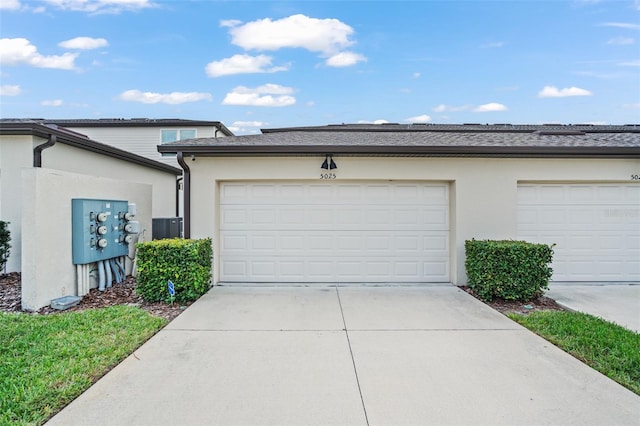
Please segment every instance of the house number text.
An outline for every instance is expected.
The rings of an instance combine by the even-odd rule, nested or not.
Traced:
[[[334,173],[322,173],[324,174],[320,174],[320,179],[323,180],[332,180],[337,178],[337,175]]]
[[[640,180],[640,174],[632,174],[631,176],[631,180]]]

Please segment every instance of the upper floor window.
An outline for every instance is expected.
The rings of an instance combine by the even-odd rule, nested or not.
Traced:
[[[180,140],[192,139],[196,137],[196,129],[176,129],[174,130],[161,130],[161,142],[162,144],[174,142]],[[171,154],[163,153],[162,156],[175,156],[175,154]]]

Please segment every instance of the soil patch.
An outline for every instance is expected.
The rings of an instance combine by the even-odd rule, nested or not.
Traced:
[[[40,309],[34,314],[56,314],[62,312],[78,311],[95,308],[100,308],[123,304],[138,306],[154,315],[165,318],[170,322],[192,303],[185,304],[147,303],[135,291],[136,281],[134,277],[129,276],[123,283],[116,284],[102,292],[97,289],[91,289],[89,293],[83,297],[79,304],[64,311],[56,310],[48,306]],[[0,312],[14,312],[33,313],[21,310],[21,276],[18,272],[0,275]]]
[[[468,286],[463,286],[462,289],[479,300],[496,310],[504,314],[510,313],[525,314],[536,311],[545,310],[566,310],[554,300],[548,297],[544,296],[525,302],[497,299],[490,302],[484,301]]]

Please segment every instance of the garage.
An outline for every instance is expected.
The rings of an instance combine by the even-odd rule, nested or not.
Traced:
[[[518,184],[518,238],[534,242],[556,243],[553,267],[553,281],[574,282],[640,282],[640,184]]]
[[[315,283],[450,282],[449,239],[449,185],[443,182],[313,182],[282,181],[278,182],[228,182],[219,184],[219,218],[220,282],[289,283],[296,282]]]

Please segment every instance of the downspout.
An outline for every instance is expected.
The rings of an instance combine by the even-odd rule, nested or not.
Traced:
[[[179,164],[183,170],[183,187],[184,209],[184,217],[183,221],[184,229],[184,238],[189,240],[190,236],[190,168],[184,160],[182,150],[177,153],[177,160]]]
[[[220,130],[219,127],[216,127],[214,133],[214,138],[217,138],[217,135]]]
[[[39,168],[42,167],[42,151],[55,145],[57,141],[57,136],[50,133],[48,141],[35,147],[33,153],[33,167]]]
[[[176,202],[175,206],[176,210],[176,215],[174,216],[179,217],[180,215],[180,187],[182,180],[183,182],[183,177],[181,176],[176,179],[176,198],[175,202]]]

